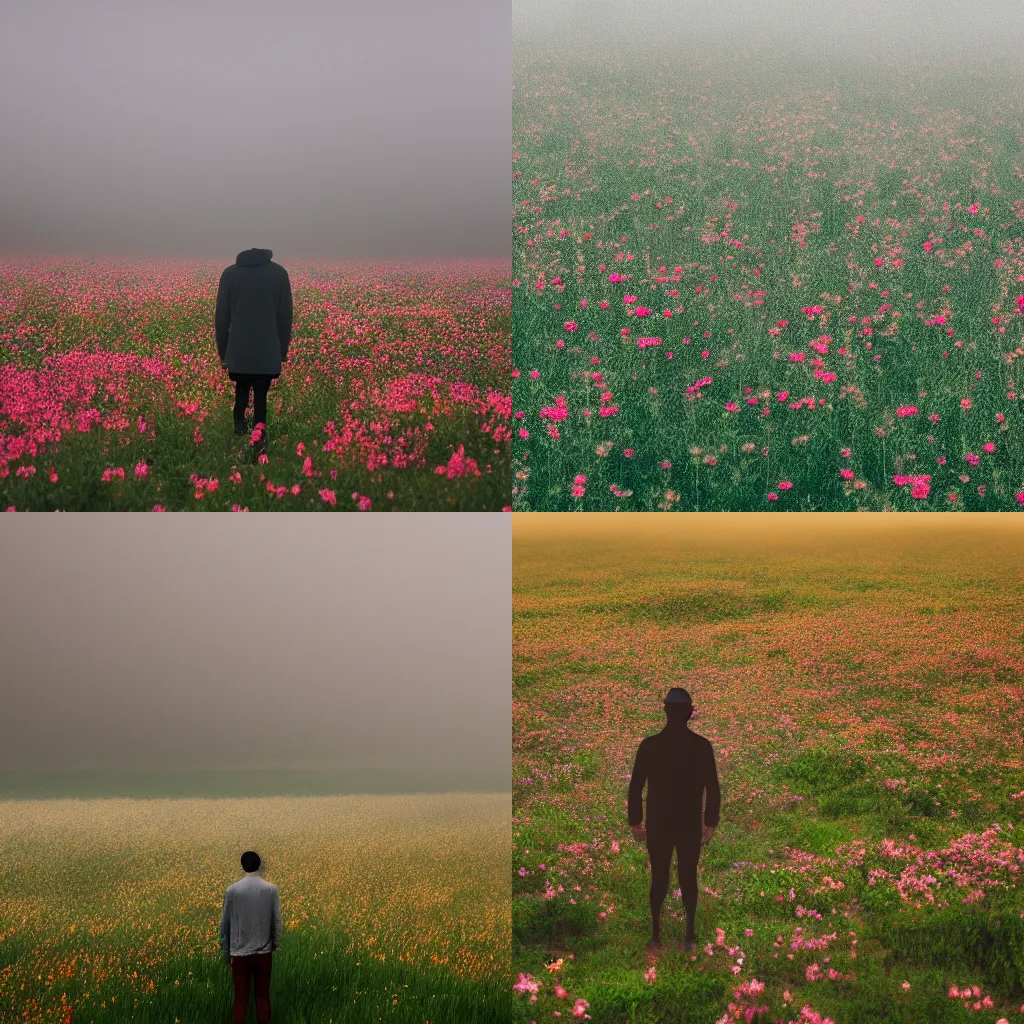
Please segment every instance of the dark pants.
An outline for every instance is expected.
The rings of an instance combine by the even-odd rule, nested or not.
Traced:
[[[253,426],[257,423],[267,424],[267,396],[272,378],[268,376],[248,376],[238,375],[232,378],[235,382],[236,388],[234,410],[234,418],[236,423],[244,421],[251,391],[253,395]]]
[[[258,1024],[270,1024],[270,986],[272,957],[271,953],[231,957],[231,967],[235,995],[233,1009],[234,1024],[244,1024],[246,1013],[248,1008],[250,985],[255,988],[255,1001]]]
[[[701,829],[658,829],[652,830],[648,825],[646,843],[651,865],[650,905],[652,918],[652,931],[654,936],[660,936],[660,921],[663,903],[668,891],[671,862],[674,850],[677,855],[677,870],[682,899],[686,912],[687,925],[686,939],[694,938],[694,922],[698,898],[697,869],[701,847]]]

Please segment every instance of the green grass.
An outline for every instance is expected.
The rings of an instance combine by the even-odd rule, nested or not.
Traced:
[[[348,938],[341,932],[324,929],[322,934],[294,933],[273,958],[271,990],[272,1018],[284,1024],[375,1024],[381,1020],[395,1024],[422,1024],[426,1021],[456,1024],[501,1024],[508,1021],[509,998],[506,986],[495,981],[463,979],[439,969],[406,967],[399,963],[383,963],[348,953]],[[84,981],[73,976],[59,985],[73,1009],[72,1024],[220,1024],[231,1019],[233,992],[230,967],[225,958],[212,954],[167,959],[150,976],[156,990],[139,995],[131,988],[112,983],[94,993],[87,990]],[[74,956],[100,958],[109,954],[109,942],[99,941],[52,950],[59,959]],[[30,943],[0,942],[0,971],[13,968],[20,957],[31,958]],[[48,1002],[54,988],[43,981],[19,994],[26,1001]],[[256,1022],[255,1007],[251,999],[247,1021]]]
[[[388,1021],[397,1024],[497,1024],[508,1021],[509,904],[499,882],[508,868],[508,797],[494,793],[408,796],[25,800],[0,803],[0,1020],[66,1024],[70,1011],[72,1024],[218,1024],[229,1019],[233,993],[229,964],[218,944],[224,888],[239,877],[239,851],[253,847],[262,854],[264,876],[280,888],[284,932],[272,966],[271,1002],[274,1021],[297,1024]]]
[[[1024,122],[1006,113],[1012,82],[996,82],[1006,93],[954,76],[962,95],[909,90],[916,72],[894,66],[887,82],[847,82],[848,96],[820,61],[799,81],[740,83],[713,68],[703,75],[666,55],[672,69],[639,59],[626,80],[596,63],[522,61],[514,104],[513,356],[514,370],[513,508],[518,511],[695,511],[1016,510],[1024,487],[1024,426],[1015,365],[1024,330],[1014,299],[1024,294],[1017,144],[1008,153],[1005,139],[1024,135]],[[943,148],[950,137],[969,140],[951,161]]]
[[[212,329],[217,270],[197,263],[156,279],[139,278],[132,264],[53,259],[51,267],[7,266],[0,287],[16,296],[0,352],[0,508],[21,511],[370,511],[499,511],[508,507],[511,449],[508,432],[511,311],[506,269],[492,262],[468,273],[456,263],[419,274],[391,266],[319,266],[301,263],[291,268],[295,313],[289,358],[268,396],[269,439],[264,459],[246,437],[233,434],[234,385],[218,361]]]
[[[836,1022],[1024,1021],[1024,901],[1021,884],[1024,772],[1019,741],[1021,646],[1012,623],[1024,613],[1022,597],[1006,583],[1005,566],[1024,554],[1019,533],[1005,517],[805,517],[515,516],[513,522],[513,975],[540,983],[537,1003],[517,992],[513,1001],[516,1024],[569,1016],[580,999],[593,1020],[621,1024],[708,1024],[737,1008],[769,1007],[755,1022],[799,1020],[802,1006]],[[696,957],[672,948],[653,961],[644,950],[650,934],[648,854],[627,829],[624,803],[638,739],[663,727],[661,701],[669,685],[687,686],[698,708],[692,728],[713,742],[723,794],[721,823],[700,861]],[[682,940],[685,918],[673,868],[661,929],[668,942]],[[978,986],[966,1009],[952,987]],[[824,942],[825,948],[801,947],[803,938]]]

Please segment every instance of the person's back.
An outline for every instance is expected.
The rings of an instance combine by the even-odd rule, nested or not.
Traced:
[[[293,320],[293,299],[289,275],[284,267],[272,261],[272,250],[254,248],[238,253],[235,263],[225,268],[221,275],[215,307],[215,338],[219,359],[236,386],[234,413],[235,432],[244,435],[249,429],[247,410],[251,392],[253,399],[253,426],[263,423],[262,437],[265,447],[267,416],[267,393],[272,381],[280,376],[283,362],[288,360]]]
[[[695,949],[694,923],[698,899],[697,868],[702,844],[710,839],[719,821],[721,794],[712,745],[706,738],[691,732],[686,725],[694,709],[689,693],[684,688],[672,687],[665,699],[666,726],[658,733],[641,740],[628,787],[628,822],[637,840],[646,842],[651,866],[650,904],[652,919],[652,938],[648,950],[655,951],[661,947],[660,926],[662,906],[667,893],[672,855],[676,853],[681,894],[686,911],[686,949]],[[644,825],[643,790],[647,785],[646,829]],[[705,791],[708,804],[703,808]]]
[[[279,895],[278,888],[253,872],[228,887],[226,897],[229,914],[229,948],[232,956],[242,956],[271,952],[276,948],[280,914]]]
[[[244,1022],[248,1006],[250,986],[254,987],[258,1024],[268,1024],[270,1013],[270,986],[272,954],[279,946],[282,928],[279,893],[277,887],[258,876],[261,860],[254,851],[245,851],[240,861],[246,873],[245,877],[229,886],[225,892],[220,929],[220,943],[230,962],[235,995],[233,1013],[235,1024]]]
[[[642,778],[647,780],[646,826],[648,830],[663,828],[684,828],[699,834],[701,830],[703,795],[706,789],[709,797],[708,822],[717,825],[718,813],[717,800],[717,781],[711,742],[686,728],[667,725],[660,732],[646,738],[641,742],[637,757],[642,770],[630,792],[630,820],[641,820]]]

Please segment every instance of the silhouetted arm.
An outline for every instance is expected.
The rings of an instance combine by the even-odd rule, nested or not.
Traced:
[[[708,762],[707,766],[706,785],[707,794],[704,818],[704,825],[711,827],[717,827],[720,816],[721,792],[713,749],[709,742],[707,749]]]
[[[220,926],[220,944],[223,950],[226,954],[230,954],[230,922],[229,893],[225,892],[224,901]]]
[[[221,276],[216,302],[215,315],[215,331],[216,345],[219,357],[222,362],[226,359],[226,354],[230,322],[230,299],[226,269]]]
[[[282,362],[287,360],[291,338],[293,319],[293,300],[290,282],[290,278],[286,275],[279,296],[278,305],[277,322]]]
[[[279,947],[282,930],[282,920],[281,915],[279,891],[275,888],[273,895],[273,917],[272,940],[272,950],[276,950]]]
[[[632,827],[640,825],[643,820],[643,803],[642,794],[648,775],[648,768],[645,744],[641,743],[636,756],[630,780],[628,792],[628,824]]]

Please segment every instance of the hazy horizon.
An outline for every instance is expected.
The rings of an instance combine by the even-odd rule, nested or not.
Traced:
[[[559,54],[565,57],[598,56],[604,58],[632,56],[651,66],[683,57],[700,61],[709,56],[724,61],[742,60],[768,69],[790,60],[817,62],[823,59],[852,68],[873,63],[926,61],[936,73],[946,70],[960,57],[1005,59],[1020,68],[1018,40],[1024,25],[1024,8],[997,0],[983,0],[968,7],[952,2],[853,0],[839,8],[809,0],[736,0],[714,5],[685,0],[646,0],[642,3],[613,3],[609,0],[513,0],[513,57]]]
[[[318,0],[188,0],[174,5],[98,0],[85,7],[62,0],[8,0],[0,10],[0,128],[6,145],[0,159],[0,252],[5,254],[159,256],[233,261],[236,253],[249,247],[270,248],[278,259],[490,258],[510,254],[505,184],[511,144],[508,128],[512,54],[507,7],[456,0],[428,7],[403,0],[343,8]]]
[[[510,761],[511,562],[510,523],[501,513],[418,513],[388,517],[348,517],[345,525],[296,513],[270,517],[12,517],[7,521],[5,583],[0,601],[0,640],[7,652],[0,694],[0,796],[67,793],[172,795],[270,792],[337,793],[507,791]]]

